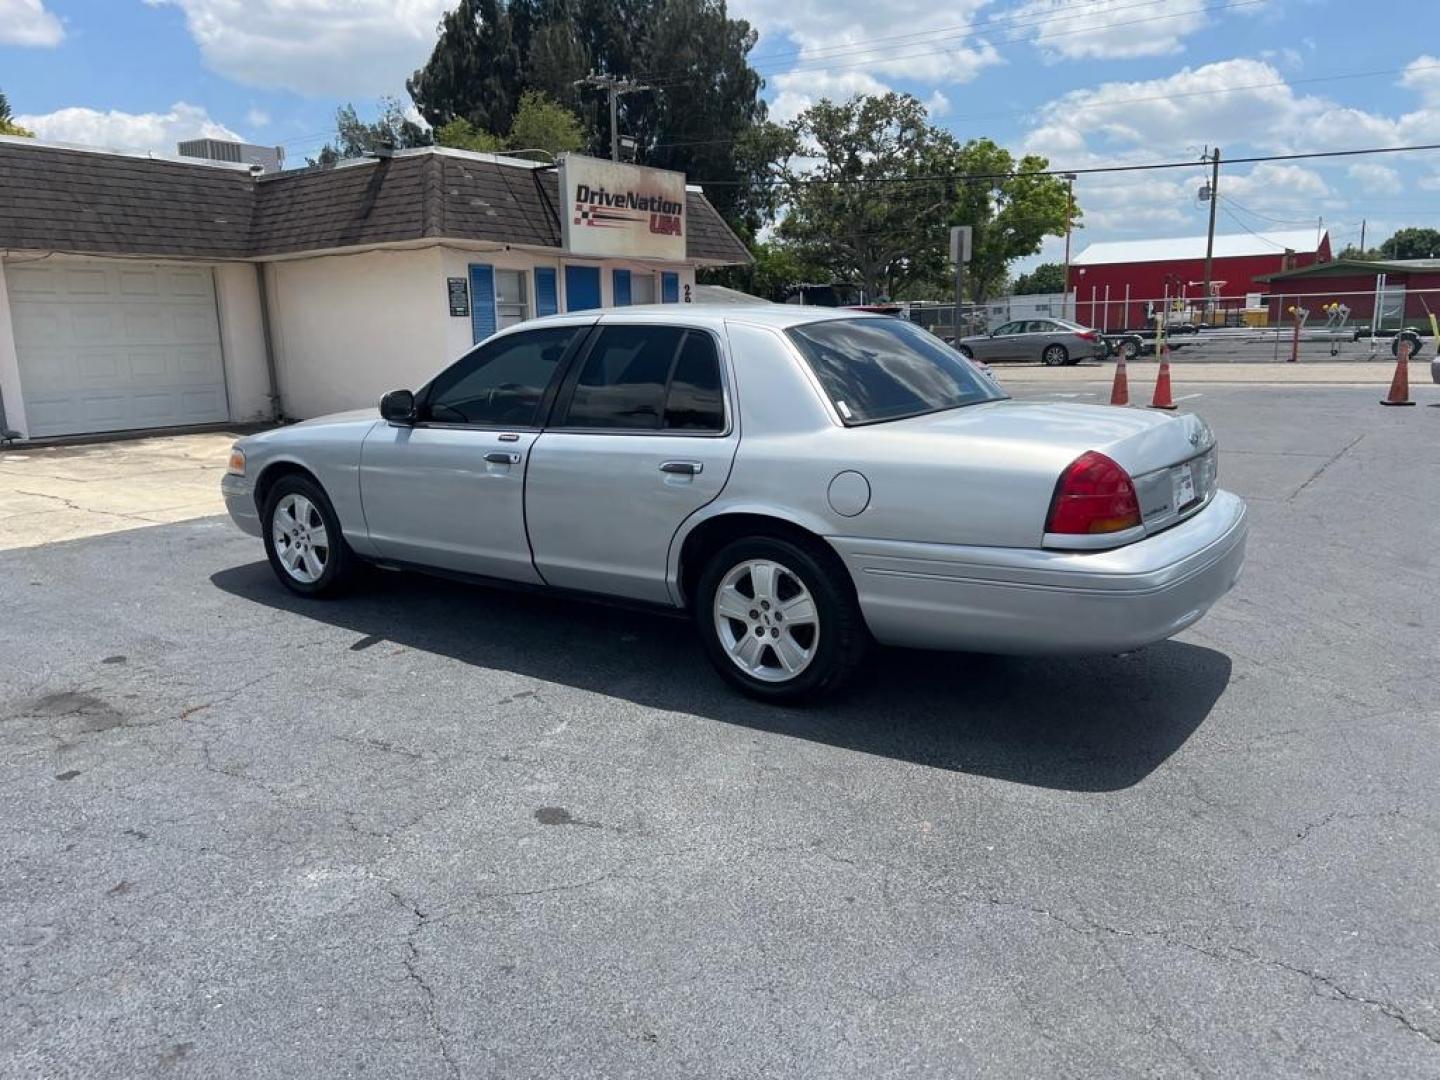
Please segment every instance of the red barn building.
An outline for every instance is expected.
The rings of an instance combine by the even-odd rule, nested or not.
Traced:
[[[1206,236],[1093,243],[1071,261],[1068,286],[1075,294],[1076,320],[1107,330],[1146,328],[1151,314],[1160,310],[1166,301],[1199,304],[1204,292]],[[1236,313],[1258,294],[1271,292],[1267,276],[1331,261],[1328,233],[1312,229],[1214,236],[1211,279],[1216,311]]]
[[[1404,326],[1416,327],[1429,334],[1431,312],[1440,315],[1440,258],[1374,261],[1344,259],[1264,276],[1263,284],[1268,295],[1271,324],[1284,319],[1290,306],[1310,309],[1312,320],[1321,317],[1325,305],[1338,302],[1350,307],[1350,320],[1357,325],[1372,323],[1378,297],[1382,314],[1377,327],[1391,331]]]

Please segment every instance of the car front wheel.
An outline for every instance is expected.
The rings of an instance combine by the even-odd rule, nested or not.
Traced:
[[[833,553],[777,537],[753,537],[732,542],[713,557],[700,576],[694,615],[708,656],[723,678],[750,696],[777,703],[798,703],[832,694],[855,672],[868,648],[869,637],[847,573]]]
[[[263,516],[265,547],[272,569],[283,584],[296,593],[307,596],[332,595],[342,590],[352,576],[355,557],[344,540],[338,520],[323,490],[309,478],[295,475],[281,478],[267,495]]]

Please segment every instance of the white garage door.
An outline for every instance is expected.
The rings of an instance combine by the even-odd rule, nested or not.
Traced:
[[[213,278],[210,269],[126,261],[65,261],[9,262],[5,268],[29,436],[38,437],[217,422],[228,419]]]

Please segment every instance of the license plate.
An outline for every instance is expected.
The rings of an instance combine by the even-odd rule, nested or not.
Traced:
[[[1172,474],[1173,494],[1173,505],[1177,511],[1182,510],[1197,499],[1197,494],[1193,466],[1190,462],[1177,467]]]

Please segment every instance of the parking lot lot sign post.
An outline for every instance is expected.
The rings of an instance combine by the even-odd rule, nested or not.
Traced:
[[[950,255],[955,267],[955,297],[954,336],[957,341],[963,336],[961,327],[965,265],[971,260],[972,226],[953,226],[950,231]]]

